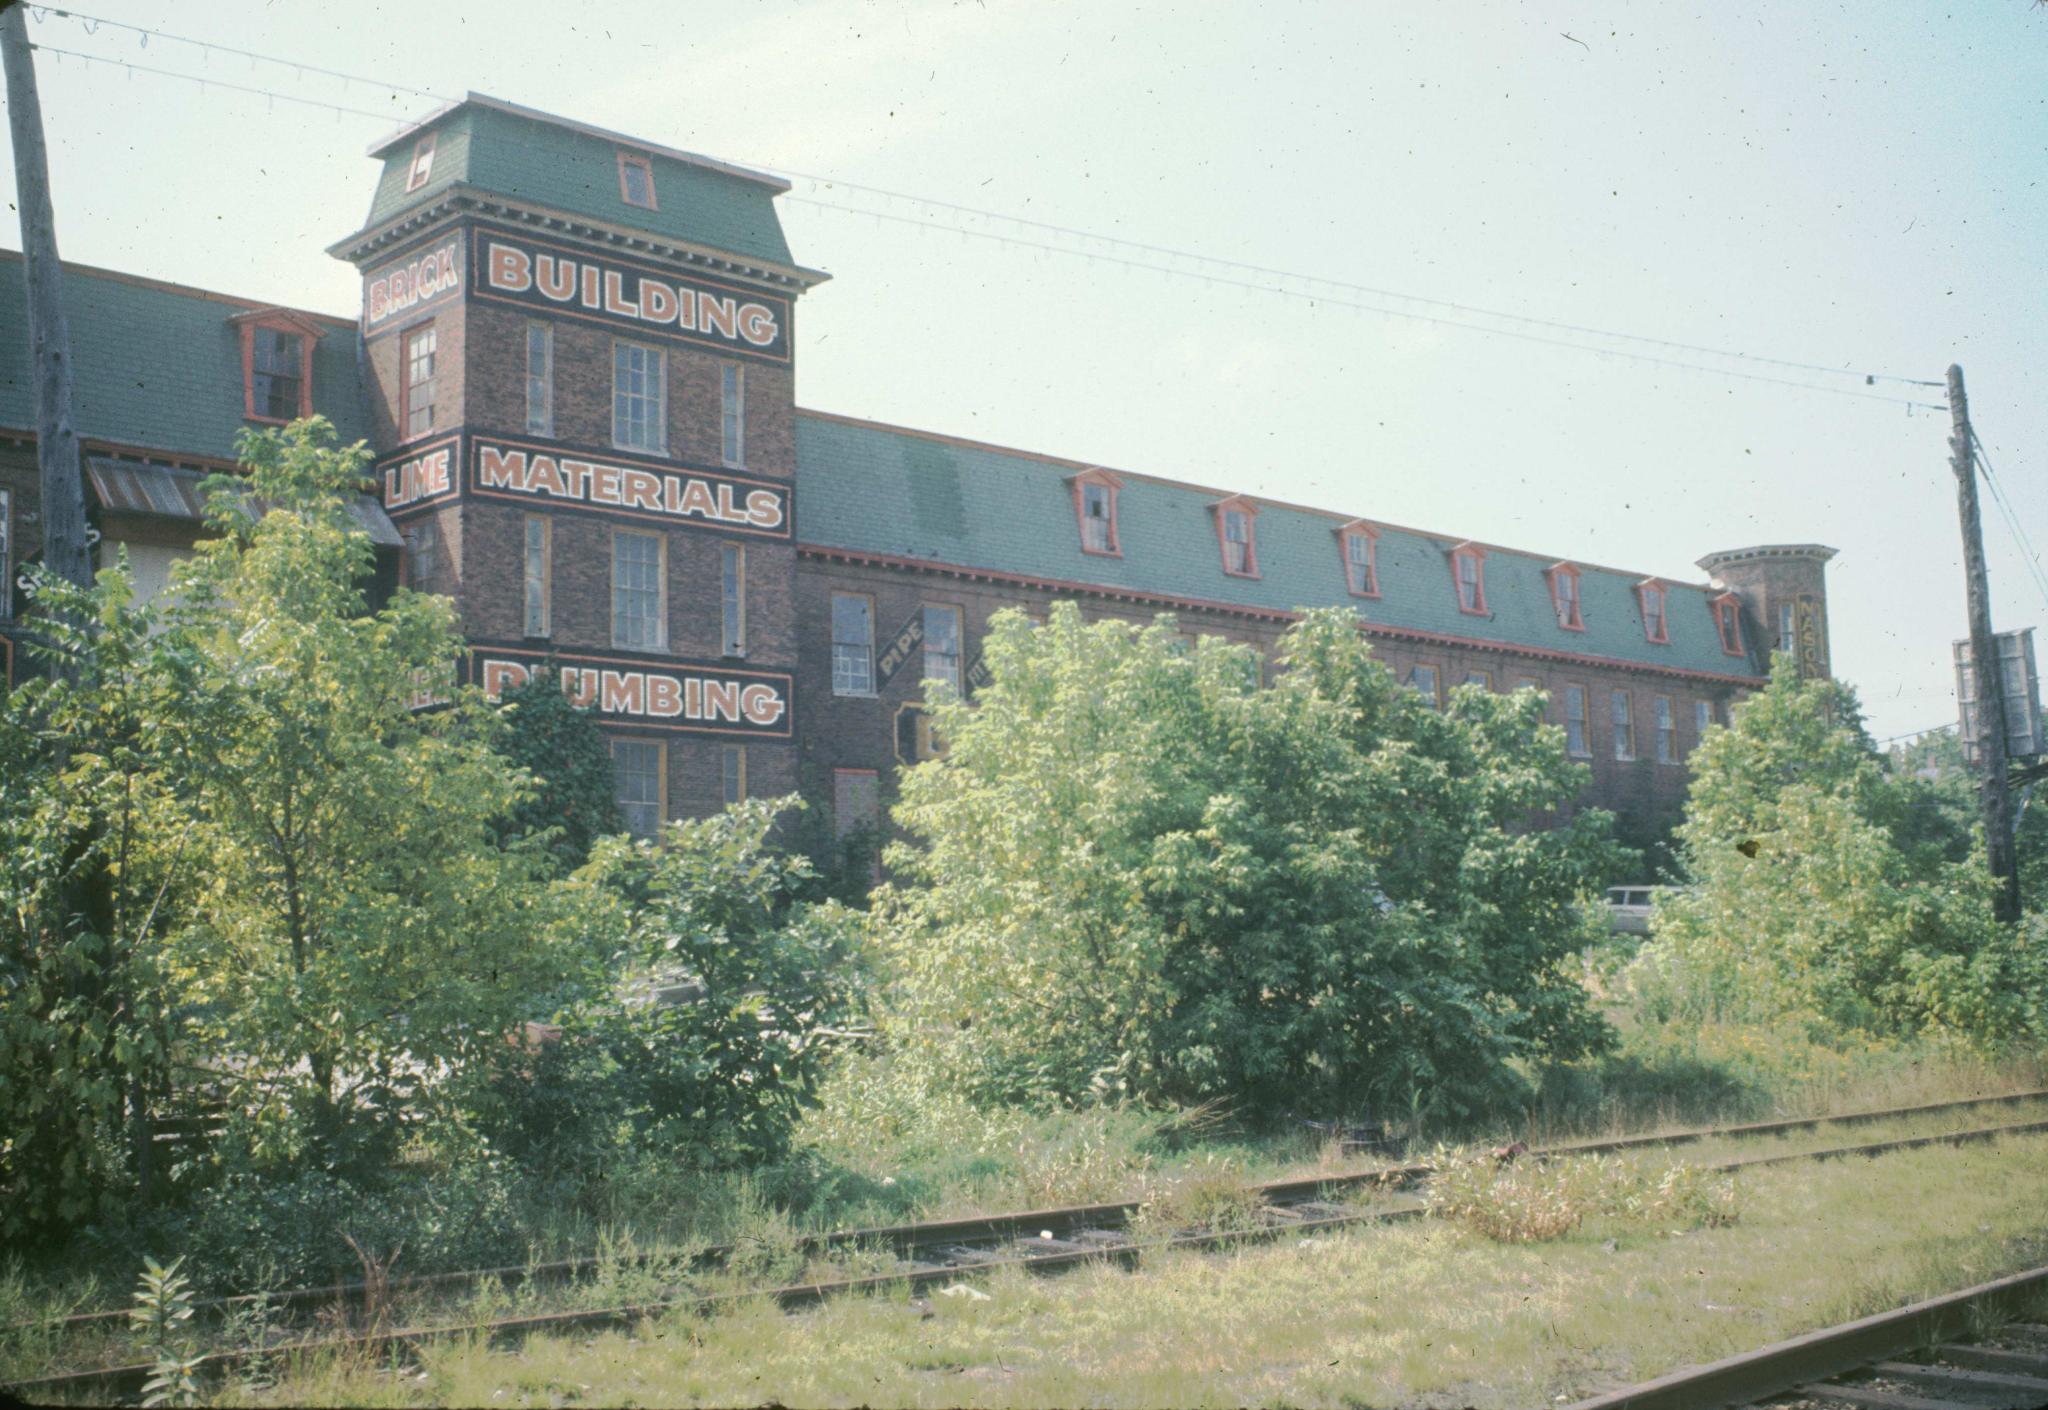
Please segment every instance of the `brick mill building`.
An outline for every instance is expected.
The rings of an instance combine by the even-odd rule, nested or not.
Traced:
[[[1072,599],[1089,615],[1140,620],[1171,610],[1184,630],[1269,647],[1302,607],[1348,606],[1391,669],[1434,702],[1467,681],[1500,691],[1535,685],[1593,775],[1588,799],[1652,828],[1675,815],[1699,733],[1766,675],[1771,650],[1790,650],[1808,674],[1828,673],[1824,546],[1783,544],[1708,554],[1705,583],[1624,571],[1374,520],[1369,502],[1320,508],[797,407],[795,305],[824,275],[793,262],[773,203],[784,181],[473,94],[371,148],[383,165],[364,227],[329,249],[362,271],[364,300],[356,319],[291,309],[82,266],[67,266],[65,288],[92,515],[104,555],[125,544],[144,593],[156,590],[199,530],[198,480],[232,462],[235,433],[317,411],[376,452],[376,492],[357,507],[379,550],[382,578],[453,597],[472,648],[472,678],[493,691],[549,662],[611,735],[623,814],[637,830],[750,794],[805,793],[843,830],[877,819],[897,768],[931,748],[919,708],[929,678],[972,690],[990,613]],[[9,583],[38,550],[37,487],[23,283],[13,268],[0,281],[0,560]],[[0,619],[0,656],[15,669],[7,621]]]

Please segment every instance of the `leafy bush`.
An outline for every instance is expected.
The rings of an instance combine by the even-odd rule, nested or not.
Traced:
[[[497,751],[512,765],[529,773],[534,788],[514,804],[501,828],[507,840],[538,839],[564,873],[585,865],[598,838],[622,832],[609,747],[590,710],[577,707],[567,699],[553,670],[542,668],[524,684],[504,690],[499,702],[508,724],[497,740]]]
[[[1691,793],[1679,837],[1691,885],[1667,899],[1652,917],[1652,935],[1629,978],[1650,1019],[1765,1024],[1808,1021],[1832,1030],[1901,1036],[1939,1030],[1989,1047],[2037,1038],[2048,1030],[2048,957],[2025,933],[1993,924],[1981,856],[1959,864],[1916,812],[1917,785],[1889,779],[1859,726],[1853,695],[1831,681],[1800,682],[1787,657],[1778,657],[1770,686],[1743,704],[1730,728],[1711,731],[1693,757]]]
[[[1074,1102],[1109,1096],[1173,1105],[1227,1096],[1243,1111],[1405,1109],[1416,1099],[1451,1114],[1516,1091],[1512,1055],[1584,1053],[1605,1039],[1568,962],[1580,939],[1575,900],[1612,862],[1603,813],[1540,829],[1508,828],[1574,797],[1583,780],[1533,695],[1460,690],[1439,714],[1373,660],[1349,613],[1313,613],[1282,642],[1283,671],[1265,688],[1253,653],[1209,638],[1189,651],[1168,617],[1147,628],[1083,620],[1063,603],[1040,631],[1015,612],[996,616],[985,648],[996,677],[969,708],[953,700],[934,707],[945,755],[905,773],[896,819],[916,840],[888,854],[898,882],[877,892],[877,929],[892,963],[886,1031],[906,1062],[979,1101]]]
[[[488,1126],[500,1149],[537,1175],[580,1189],[650,1152],[670,1168],[727,1169],[786,1154],[796,1117],[812,1099],[846,1025],[860,1012],[863,995],[853,914],[835,903],[801,902],[814,877],[807,859],[771,848],[769,831],[795,800],[750,800],[711,818],[668,824],[660,844],[617,837],[602,840],[577,884],[591,893],[597,926],[590,941],[615,954],[610,988],[561,1015],[561,1038],[533,1057],[510,1060],[496,1083]]]

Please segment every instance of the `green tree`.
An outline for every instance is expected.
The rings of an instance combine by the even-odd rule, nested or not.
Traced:
[[[1991,1043],[2038,1031],[2043,1017],[2041,956],[1991,922],[1981,849],[1962,861],[1950,860],[1953,829],[1930,811],[1928,783],[1889,776],[1861,727],[1854,695],[1831,681],[1800,681],[1788,658],[1778,657],[1769,686],[1741,705],[1731,727],[1711,732],[1692,758],[1693,782],[1679,836],[1690,886],[1658,908],[1639,976],[1660,1012],[1692,1018],[1764,1023],[1801,1019],[1824,1029],[1900,1035],[1935,1029]]]
[[[437,1098],[435,1075],[487,1056],[573,973],[580,955],[561,938],[561,896],[544,885],[549,863],[536,847],[498,847],[493,830],[525,797],[526,779],[491,747],[503,723],[475,691],[453,685],[460,642],[447,599],[403,590],[375,614],[364,607],[373,549],[348,508],[367,469],[364,447],[335,448],[331,427],[319,418],[242,438],[245,475],[210,480],[209,522],[217,532],[173,580],[184,596],[166,652],[189,654],[200,685],[185,756],[193,798],[184,849],[199,888],[192,920],[176,936],[176,956],[206,1014],[199,1030],[243,1106],[307,1118],[266,1130],[321,1141],[376,1128]]]
[[[591,712],[568,701],[553,670],[542,669],[526,683],[503,691],[500,704],[508,722],[497,747],[510,764],[530,774],[535,786],[514,805],[502,829],[508,840],[536,838],[566,874],[585,864],[598,838],[622,831],[609,747]]]
[[[1257,656],[1212,638],[1189,650],[1166,616],[1144,629],[1113,621],[1088,625],[1064,603],[1038,631],[1015,612],[996,616],[985,648],[996,677],[970,707],[954,699],[934,704],[945,756],[905,772],[895,818],[915,840],[889,853],[896,880],[877,894],[877,931],[889,960],[888,1036],[935,1081],[990,1100],[1080,1100],[1099,1093],[1178,1101],[1223,1096],[1260,1109],[1348,1110],[1423,1102],[1454,1111],[1514,1087],[1507,1060],[1518,1054],[1578,1055],[1604,1037],[1567,965],[1582,933],[1573,898],[1612,863],[1603,814],[1555,827],[1509,828],[1572,798],[1584,780],[1534,696],[1459,690],[1443,714],[1399,686],[1343,612],[1313,613],[1285,637],[1275,684],[1262,688]]]

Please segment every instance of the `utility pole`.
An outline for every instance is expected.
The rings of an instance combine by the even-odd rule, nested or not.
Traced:
[[[35,394],[42,561],[55,573],[82,588],[92,585],[92,571],[85,514],[81,451],[74,418],[70,343],[62,303],[62,274],[56,243],[41,112],[23,3],[0,8],[0,62],[4,65],[28,300],[30,350]]]
[[[1989,868],[1996,888],[1993,899],[1994,916],[2000,923],[2015,924],[2020,918],[2020,900],[2008,768],[2006,719],[2002,672],[1995,653],[1975,475],[1975,441],[1968,414],[1962,368],[1952,364],[1947,371],[1947,392],[1952,415],[1951,466],[1956,478],[1966,577],[1971,661],[1976,688],[1975,721],[1981,773],[1979,791],[1985,826]]]

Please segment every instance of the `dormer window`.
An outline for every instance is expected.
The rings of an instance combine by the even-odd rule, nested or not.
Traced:
[[[1714,598],[1711,603],[1723,651],[1730,656],[1741,656],[1746,654],[1743,646],[1740,616],[1740,599],[1731,591]]]
[[[431,134],[420,138],[415,147],[408,173],[405,190],[408,194],[419,189],[430,181],[435,151],[436,137]]]
[[[1336,529],[1348,590],[1351,595],[1361,597],[1379,597],[1376,574],[1376,551],[1377,529],[1362,521],[1353,521]]]
[[[1255,519],[1258,512],[1258,506],[1244,496],[1236,496],[1213,505],[1224,571],[1230,576],[1258,577],[1255,537]]]
[[[312,349],[325,331],[309,318],[283,310],[269,309],[234,316],[229,322],[239,325],[242,346],[246,419],[281,424],[311,414]]]
[[[1120,556],[1121,552],[1117,521],[1117,499],[1123,481],[1106,470],[1091,469],[1070,477],[1082,550],[1086,553],[1107,556]]]
[[[1487,615],[1484,578],[1485,549],[1469,542],[1455,546],[1450,552],[1459,611],[1473,615]]]
[[[651,210],[657,209],[653,174],[650,158],[644,154],[620,152],[618,156],[618,168],[621,197],[626,204]]]
[[[1650,579],[1636,584],[1646,641],[1655,644],[1668,644],[1666,609],[1666,587],[1656,580]]]
[[[1555,615],[1560,630],[1585,631],[1581,613],[1580,570],[1571,564],[1561,562],[1552,566],[1548,571]]]

